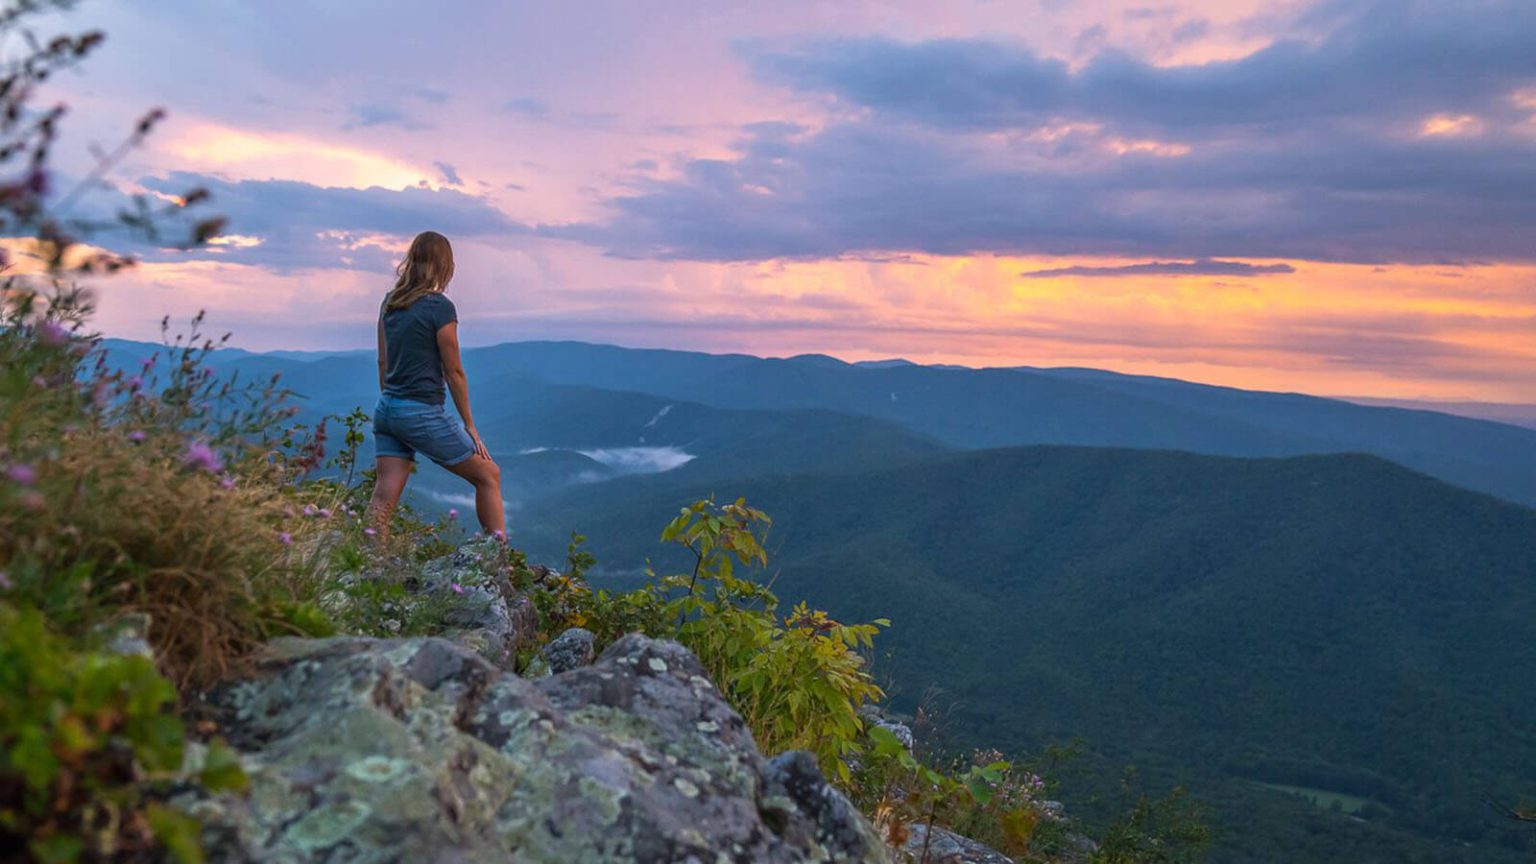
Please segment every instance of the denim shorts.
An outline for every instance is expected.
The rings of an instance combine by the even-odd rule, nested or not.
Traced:
[[[417,451],[445,467],[457,465],[474,455],[476,446],[459,421],[449,415],[445,406],[385,395],[381,396],[375,411],[373,428],[376,457],[393,457],[413,460]]]

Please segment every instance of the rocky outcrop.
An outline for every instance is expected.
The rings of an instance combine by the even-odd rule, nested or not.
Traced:
[[[1014,864],[1014,860],[978,842],[938,827],[917,824],[909,827],[907,839],[902,848],[903,860],[917,864]]]
[[[844,862],[886,862],[890,854],[846,798],[826,784],[809,755],[790,754],[765,762],[741,718],[727,705],[691,654],[676,644],[631,634],[612,645],[592,664],[532,682],[502,671],[479,654],[443,638],[286,640],[273,643],[254,676],[211,695],[222,735],[240,752],[251,783],[248,795],[185,796],[178,803],[203,819],[209,861],[488,862]]]
[[[513,668],[516,650],[528,644],[537,626],[535,613],[529,598],[513,590],[500,563],[502,554],[493,538],[479,538],[468,543],[453,553],[429,562],[422,570],[420,584],[406,602],[414,605],[417,615],[430,610],[435,620],[432,632],[466,645],[502,668]]]

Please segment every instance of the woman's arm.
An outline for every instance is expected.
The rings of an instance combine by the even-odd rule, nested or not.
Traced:
[[[467,384],[467,377],[461,361],[456,322],[450,322],[439,329],[436,336],[445,380],[456,408],[465,426],[474,443],[477,454],[489,460],[490,456],[475,428],[471,413]]]
[[[381,310],[377,328],[378,378],[381,393],[384,387],[387,367],[385,336],[382,309]]]

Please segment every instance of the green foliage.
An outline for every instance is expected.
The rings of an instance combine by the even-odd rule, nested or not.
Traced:
[[[894,846],[906,843],[913,825],[938,825],[984,843],[1021,861],[1054,860],[1043,856],[1058,851],[1050,841],[1061,834],[1061,817],[1044,807],[1045,780],[1003,758],[997,751],[978,752],[944,770],[910,751],[894,733],[879,725],[868,729],[869,748],[856,775],[855,799]]]
[[[692,650],[752,730],[759,747],[768,754],[796,748],[814,752],[825,771],[846,783],[851,779],[848,760],[861,752],[862,723],[858,708],[884,697],[870,675],[865,654],[885,619],[868,624],[843,624],[800,603],[785,617],[778,616],[779,601],[767,586],[737,576],[737,567],[766,566],[767,558],[761,536],[772,523],[768,516],[738,500],[724,505],[705,498],[686,507],[663,529],[661,540],[686,548],[693,556],[692,572],[659,578],[649,570],[650,582],[640,589],[616,595],[603,591],[577,599],[583,609],[579,616],[604,641],[635,629],[653,636],[675,638]],[[573,558],[572,565],[591,566],[589,557]],[[580,544],[572,543],[574,557]]]
[[[0,602],[0,848],[26,848],[38,861],[100,860],[111,856],[163,847],[181,862],[200,862],[196,822],[161,808],[148,798],[144,781],[178,780],[183,758],[183,727],[171,710],[177,693],[146,658],[78,651],[45,627],[41,614]],[[215,746],[198,780],[211,789],[244,788],[245,776],[228,750]]]
[[[1100,839],[1100,847],[1093,859],[1094,864],[1192,864],[1201,860],[1212,836],[1199,806],[1190,800],[1186,791],[1178,787],[1160,798],[1138,790],[1135,771],[1127,771],[1121,788],[1134,802],[1123,817],[1110,826]]]

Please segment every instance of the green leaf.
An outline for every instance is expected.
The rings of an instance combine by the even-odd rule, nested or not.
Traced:
[[[65,834],[56,834],[49,837],[33,840],[28,848],[39,864],[72,864],[79,859],[84,850],[84,844],[77,836]]]
[[[159,804],[150,804],[145,811],[145,816],[155,836],[166,848],[179,864],[202,864],[204,859],[200,841],[200,823],[191,817]]]
[[[221,740],[215,740],[209,747],[203,770],[199,773],[199,779],[202,785],[211,792],[219,792],[228,791],[243,792],[249,787],[249,779],[243,770],[239,758],[238,753]]]
[[[991,802],[996,789],[982,777],[974,773],[966,778],[965,783],[967,789],[973,798],[980,804],[985,806]]]

